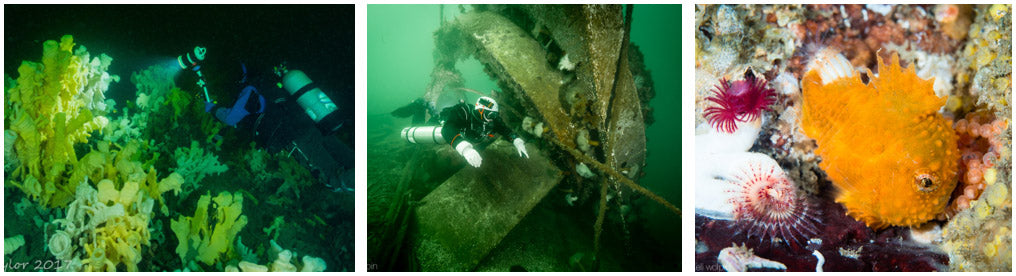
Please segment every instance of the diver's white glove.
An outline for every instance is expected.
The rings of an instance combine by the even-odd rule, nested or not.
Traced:
[[[468,163],[474,167],[480,167],[482,159],[478,152],[474,149],[472,144],[466,141],[462,141],[459,145],[456,146],[456,150],[465,158]]]
[[[524,141],[520,138],[515,138],[513,142],[515,146],[520,157],[525,156],[523,157],[529,158],[529,156],[526,149]]]

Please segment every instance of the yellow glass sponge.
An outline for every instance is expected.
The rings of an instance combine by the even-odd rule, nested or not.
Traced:
[[[176,235],[179,242],[176,251],[184,264],[194,261],[199,261],[209,265],[226,259],[222,257],[232,251],[234,240],[239,232],[247,223],[247,217],[242,214],[243,195],[239,192],[232,193],[222,192],[212,200],[210,194],[203,195],[198,201],[197,208],[193,217],[181,216],[171,221],[171,228]],[[209,215],[209,204],[214,201],[216,207]],[[215,225],[208,225],[210,215],[215,221]]]
[[[78,160],[74,148],[75,143],[86,143],[91,132],[105,127],[109,122],[103,115],[106,111],[104,94],[111,82],[118,81],[119,77],[106,73],[112,58],[103,54],[93,59],[83,45],[74,52],[75,44],[71,35],[64,35],[59,43],[53,40],[42,43],[43,55],[40,62],[23,61],[18,69],[19,75],[13,87],[5,91],[6,126],[20,138],[14,142],[21,165],[8,177],[16,182],[25,182],[30,176],[44,184],[44,190],[22,190],[43,205],[49,207],[65,207],[72,199],[77,185],[83,181],[85,175],[79,174],[75,181],[68,181],[66,172],[72,171]]]

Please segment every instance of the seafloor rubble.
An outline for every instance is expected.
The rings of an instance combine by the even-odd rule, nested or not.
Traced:
[[[799,241],[762,239],[736,220],[699,215],[698,194],[696,204],[696,270],[721,270],[740,267],[745,260],[755,260],[759,268],[744,264],[748,270],[783,270],[779,265],[763,265],[763,259],[783,264],[789,271],[841,270],[884,271],[1011,271],[1011,111],[1011,5],[990,5],[696,5],[696,91],[696,160],[707,151],[701,138],[714,132],[705,113],[718,102],[707,98],[716,97],[722,81],[736,82],[754,77],[766,80],[764,88],[773,90],[773,104],[758,110],[762,118],[757,137],[743,136],[752,141],[746,152],[766,155],[777,161],[806,203],[802,206],[820,223],[815,235],[803,230]],[[819,165],[823,158],[814,152],[818,146],[801,128],[802,100],[801,82],[809,62],[823,49],[833,49],[847,58],[849,66],[860,72],[861,81],[867,82],[877,75],[877,56],[887,62],[896,54],[904,68],[913,65],[918,78],[933,79],[934,94],[947,100],[938,112],[951,122],[958,139],[956,148],[960,153],[957,184],[946,207],[936,218],[919,227],[891,227],[875,231],[847,214],[842,204],[834,202],[837,189]],[[716,179],[696,179],[696,194],[706,184]],[[696,165],[697,175],[708,169],[710,163]]]

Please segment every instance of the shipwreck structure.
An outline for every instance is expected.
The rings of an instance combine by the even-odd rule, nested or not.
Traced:
[[[494,143],[484,153],[484,164],[499,164],[473,169],[460,162],[452,167],[432,168],[425,174],[408,172],[428,165],[431,158],[456,158],[454,151],[446,145],[442,147],[406,149],[399,154],[417,155],[399,170],[370,172],[371,187],[378,181],[389,181],[393,188],[371,188],[370,226],[370,259],[381,270],[470,271],[556,186],[567,181],[575,186],[577,197],[601,201],[595,230],[598,241],[608,195],[640,195],[653,199],[678,214],[676,207],[635,183],[646,163],[646,125],[652,122],[652,111],[647,104],[654,94],[652,79],[642,63],[641,52],[628,41],[631,19],[631,6],[609,5],[477,5],[443,25],[435,33],[435,66],[424,98],[433,105],[445,92],[466,88],[454,64],[468,58],[477,58],[500,89],[491,94],[501,105],[503,121],[528,141],[530,159],[519,158],[509,144]]]

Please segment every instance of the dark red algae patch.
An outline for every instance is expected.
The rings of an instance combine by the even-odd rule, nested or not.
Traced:
[[[948,269],[948,256],[936,247],[919,244],[910,240],[908,227],[892,227],[876,232],[850,217],[845,215],[845,209],[840,205],[827,198],[813,198],[815,207],[821,209],[818,235],[808,238],[821,240],[821,245],[810,241],[805,248],[794,249],[785,242],[773,242],[736,233],[736,224],[730,221],[714,220],[700,216],[695,217],[695,231],[697,239],[695,271],[723,271],[716,258],[723,248],[743,244],[754,250],[755,255],[785,264],[788,271],[816,271],[817,258],[811,254],[813,250],[818,250],[825,259],[823,271],[942,271]],[[707,248],[705,252],[697,253],[703,246]],[[750,271],[775,271],[770,269]]]

